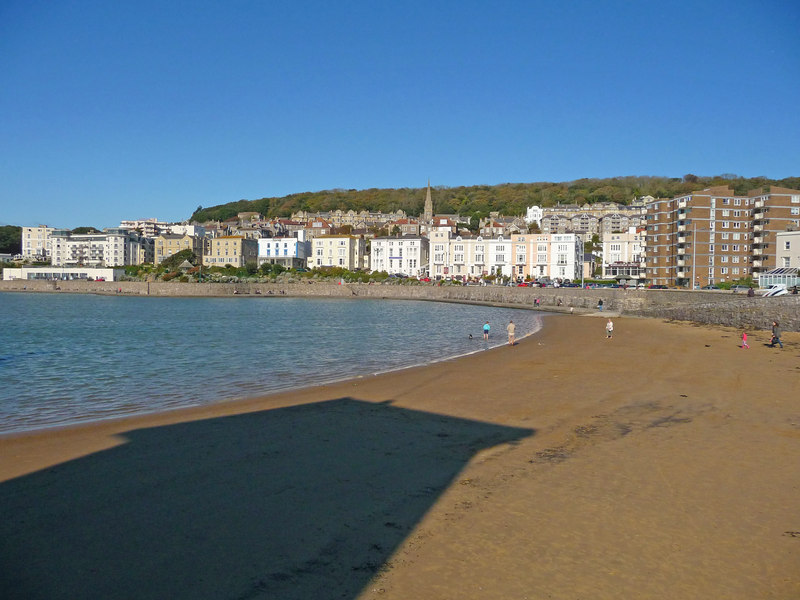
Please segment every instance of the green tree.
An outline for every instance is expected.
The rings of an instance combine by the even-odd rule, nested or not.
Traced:
[[[6,225],[8,226],[0,226],[0,253],[5,253],[14,255],[22,252],[22,227],[18,226]]]
[[[163,260],[159,265],[159,269],[169,271],[176,271],[183,262],[187,260],[194,265],[198,264],[198,258],[191,249],[185,249]]]

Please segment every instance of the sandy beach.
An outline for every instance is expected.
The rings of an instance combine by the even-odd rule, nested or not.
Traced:
[[[616,316],[613,340],[606,339],[606,316],[549,317],[542,332],[517,343],[438,364],[234,403],[0,438],[0,598],[294,599],[321,598],[441,599],[800,598],[800,333],[784,334],[784,349],[768,348],[768,331],[749,331],[750,349],[740,349],[739,330]]]

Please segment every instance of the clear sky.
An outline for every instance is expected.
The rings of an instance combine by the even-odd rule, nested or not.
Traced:
[[[73,0],[0,0],[0,224],[111,227],[126,219],[186,220],[197,206],[334,188],[409,187],[473,185],[635,175],[733,174],[779,178],[800,175],[800,3],[796,0],[690,0],[407,1]]]

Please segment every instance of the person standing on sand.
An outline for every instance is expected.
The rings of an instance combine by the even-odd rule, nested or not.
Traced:
[[[741,348],[746,349],[744,348],[748,349],[750,348],[747,341],[748,336],[747,335],[746,331],[743,331],[741,336],[742,342]]]
[[[515,325],[511,319],[507,327],[509,345],[515,345]]]
[[[483,339],[488,341],[490,328],[489,321],[486,321],[485,325],[483,327]]]
[[[609,318],[607,322],[606,327],[607,339],[611,339],[613,335],[613,331],[614,327],[612,320]]]
[[[783,345],[781,339],[782,332],[778,322],[773,320],[772,327],[772,337],[770,347],[774,347],[776,343],[783,349]]]

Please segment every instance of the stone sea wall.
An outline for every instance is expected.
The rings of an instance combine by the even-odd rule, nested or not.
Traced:
[[[148,282],[28,281],[0,281],[0,291],[60,293],[89,293],[117,295],[188,297],[192,296],[269,297],[299,297],[384,298],[473,303],[534,309],[534,298],[539,298],[542,311],[569,312],[571,308],[577,313],[597,312],[598,301],[602,299],[605,311],[621,315],[671,319],[754,329],[769,329],[772,321],[777,319],[786,331],[800,331],[800,296],[791,295],[775,298],[748,297],[744,294],[720,291],[642,290],[629,289],[525,288],[490,286],[447,286],[392,284],[338,284],[330,282],[206,284],[170,282]]]

